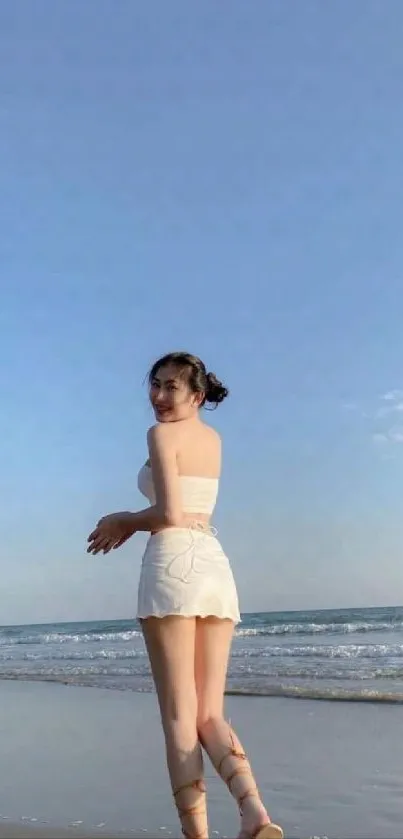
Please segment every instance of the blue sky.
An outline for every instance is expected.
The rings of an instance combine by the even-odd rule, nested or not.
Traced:
[[[224,545],[232,559],[244,610],[403,603],[401,500],[403,437],[403,380],[402,364],[403,256],[401,241],[403,114],[401,100],[403,7],[400,1],[356,3],[266,2],[146,3],[64,0],[21,5],[5,0],[0,8],[0,76],[1,444],[0,524],[2,529],[0,623],[132,616],[135,608],[142,535],[111,558],[88,558],[84,538],[100,514],[141,504],[135,474],[145,455],[145,432],[151,420],[143,379],[156,354],[181,347],[201,355],[231,389],[231,399],[210,418],[224,435],[224,471],[216,521]]]

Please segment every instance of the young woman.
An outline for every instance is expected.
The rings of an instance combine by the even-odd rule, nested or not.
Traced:
[[[210,523],[217,496],[221,465],[221,443],[219,435],[200,419],[200,410],[206,403],[219,404],[229,393],[199,358],[186,353],[171,353],[155,362],[149,374],[150,398],[157,422],[147,433],[149,459],[139,472],[139,487],[151,505],[138,512],[115,513],[102,518],[89,537],[88,552],[95,554],[119,547],[137,531],[147,531],[151,534],[143,557],[138,596],[138,618],[141,624],[157,693],[166,746],[168,770],[184,836],[190,839],[206,839],[208,833],[206,795],[203,779],[202,746],[239,806],[241,818],[240,839],[282,839],[282,829],[271,822],[259,795],[248,760],[235,733],[224,717],[224,695],[230,647],[235,625],[240,619],[237,593],[230,565]]]

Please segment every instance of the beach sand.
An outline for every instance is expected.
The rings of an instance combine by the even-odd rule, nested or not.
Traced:
[[[0,839],[84,839],[84,834],[78,834],[74,829],[59,830],[54,828],[33,826],[25,826],[18,824],[5,822],[0,825]],[[106,839],[106,834],[103,834],[103,839]],[[88,836],[92,837],[93,833]]]
[[[37,683],[0,681],[0,837],[81,837],[86,835],[147,837],[180,835],[165,768],[164,750],[155,695]],[[403,766],[400,737],[403,709],[397,706],[317,702],[302,700],[229,697],[226,709],[251,758],[263,797],[274,819],[283,825],[287,837],[325,836],[340,839],[378,838],[401,839],[403,818]],[[211,835],[236,836],[238,824],[237,811],[227,791],[206,760]]]

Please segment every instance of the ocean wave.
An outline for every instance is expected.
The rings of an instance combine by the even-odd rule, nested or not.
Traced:
[[[327,623],[295,623],[263,624],[259,626],[238,628],[235,633],[235,638],[271,637],[280,636],[298,636],[362,634],[373,632],[395,632],[403,629],[403,621],[395,622],[363,622]],[[137,638],[143,638],[140,629],[128,629],[120,631],[105,631],[67,632],[57,631],[40,633],[20,634],[11,633],[7,630],[0,630],[0,646],[62,645],[69,644],[128,643]]]
[[[56,678],[62,681],[76,677],[82,678],[98,676],[101,677],[120,677],[124,676],[129,677],[142,677],[150,675],[148,665],[144,667],[109,667],[97,665],[89,665],[82,667],[74,665],[59,667],[55,666],[47,667],[37,667],[34,669],[29,669],[22,667],[16,667],[0,670],[0,679],[4,679],[11,680],[15,679],[22,680],[45,680]]]
[[[396,658],[403,657],[403,644],[351,644],[337,645],[324,644],[320,645],[297,645],[288,647],[282,646],[267,646],[263,648],[249,648],[233,649],[232,658],[252,659],[257,658],[261,659],[270,658],[304,658],[339,659],[352,659],[359,658],[368,659],[393,656]]]
[[[246,614],[242,615],[243,623],[236,628],[236,639],[259,637],[349,635],[354,634],[398,632],[403,631],[403,609],[397,607],[392,609],[372,610],[352,610],[287,613],[272,613]],[[108,621],[22,626],[0,627],[0,646],[67,645],[127,644],[143,636],[136,620]]]
[[[234,680],[239,681],[249,689],[251,684],[263,685],[284,679],[316,683],[333,682],[360,683],[372,681],[403,682],[403,668],[388,664],[382,667],[376,666],[366,669],[360,668],[348,669],[331,666],[321,667],[316,663],[300,667],[291,662],[289,666],[274,661],[266,670],[261,667],[253,668],[231,662],[229,670],[229,683]],[[147,656],[134,659],[96,659],[86,660],[74,658],[70,660],[62,659],[31,659],[9,660],[0,662],[0,678],[25,678],[30,678],[32,674],[39,677],[54,676],[72,676],[89,677],[98,676],[102,677],[121,676],[149,678],[151,672]]]
[[[348,662],[356,660],[383,660],[392,658],[395,660],[403,658],[403,644],[378,644],[366,645],[348,644],[333,646],[329,644],[316,645],[274,646],[268,645],[262,648],[250,648],[246,646],[239,649],[233,648],[231,658],[234,662],[243,661],[266,661],[272,659],[309,659],[329,662],[340,660]],[[145,658],[147,654],[144,646],[130,647],[97,648],[87,647],[80,648],[70,647],[45,646],[26,651],[12,645],[7,647],[0,648],[0,662],[23,661],[35,662],[58,661],[64,662],[75,661],[93,661],[102,660],[113,661],[139,659]]]
[[[398,631],[403,629],[403,621],[378,622],[358,621],[357,622],[309,623],[302,622],[298,623],[263,624],[259,626],[240,628],[235,632],[238,637],[297,635],[338,634],[347,634],[377,632]]]
[[[79,661],[108,660],[113,661],[146,658],[147,654],[145,649],[103,649],[94,651],[86,649],[80,650],[76,650],[72,649],[68,650],[50,649],[45,648],[32,652],[16,652],[14,648],[8,649],[0,650],[0,662],[11,661],[19,662],[24,661],[36,662],[57,661],[69,662],[70,661]]]
[[[0,646],[14,646],[27,645],[79,643],[112,642],[127,642],[131,641],[135,638],[141,638],[142,634],[140,630],[133,629],[119,632],[95,632],[75,633],[51,632],[41,634],[17,635],[10,635],[8,632],[0,631]]]

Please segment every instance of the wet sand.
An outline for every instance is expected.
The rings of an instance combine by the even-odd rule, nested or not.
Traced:
[[[84,834],[79,834],[73,830],[61,830],[49,828],[42,826],[26,826],[5,822],[0,825],[0,839],[75,839],[83,839]]]
[[[52,684],[0,681],[0,837],[80,837],[84,836],[179,837],[180,833],[165,769],[164,750],[155,696]],[[318,702],[305,700],[229,697],[226,709],[250,756],[263,797],[274,820],[282,824],[287,837],[336,837],[340,839],[401,839],[403,818],[403,765],[400,738],[403,710],[400,706]],[[206,760],[211,835],[234,837],[238,829],[237,810],[227,791]]]

